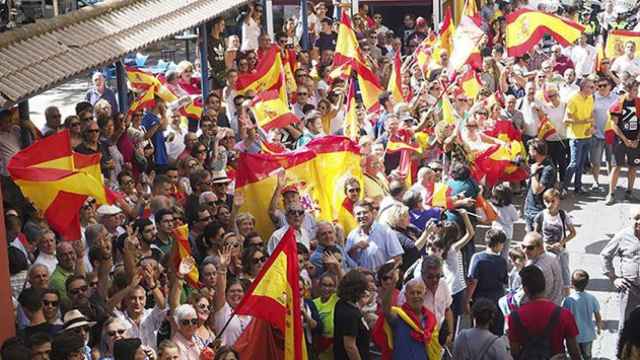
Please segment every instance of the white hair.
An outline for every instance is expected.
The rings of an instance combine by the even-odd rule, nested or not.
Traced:
[[[211,191],[206,191],[202,193],[201,193],[199,197],[198,201],[200,205],[206,204],[209,200],[209,198],[214,197],[212,198],[217,198],[217,196]]]
[[[402,204],[394,204],[383,212],[384,216],[381,216],[381,222],[385,223],[391,227],[397,227],[400,223],[403,217],[408,216],[409,211],[408,207]]]
[[[405,284],[405,289],[408,290],[414,286],[419,285],[421,285],[420,284],[424,286],[424,282],[422,278],[420,277],[415,277],[411,279]]]
[[[196,311],[192,305],[188,304],[183,304],[179,306],[174,310],[174,319],[177,324],[179,324],[181,320],[182,320],[188,317],[196,317],[197,315]]]

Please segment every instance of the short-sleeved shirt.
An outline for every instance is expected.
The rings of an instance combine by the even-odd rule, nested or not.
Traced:
[[[540,335],[550,320],[552,313],[557,306],[553,303],[546,299],[540,299],[531,301],[521,306],[517,311],[521,321],[529,336]],[[554,355],[564,351],[564,339],[571,338],[578,336],[578,329],[573,315],[567,309],[562,309],[556,326],[551,330],[549,338],[552,351]],[[521,345],[525,344],[526,340],[523,333],[519,327],[514,324],[513,318],[509,315],[508,322],[509,333],[508,335],[510,340]]]
[[[138,338],[142,341],[142,345],[149,347],[156,350],[157,338],[157,333],[161,326],[161,325],[165,318],[168,309],[161,309],[156,306],[152,309],[145,309],[141,317],[140,323],[139,325],[132,319],[129,316],[125,311],[115,310],[114,314],[125,322],[128,328],[126,333],[128,338]]]
[[[534,216],[539,212],[545,209],[545,207],[542,196],[544,191],[538,194],[534,193],[530,184],[529,185],[525,200],[524,213],[530,216]],[[553,164],[549,158],[547,158],[541,163],[542,169],[536,176],[538,180],[543,186],[545,191],[555,185],[556,181],[556,170]]]
[[[548,244],[554,244],[564,239],[565,235],[568,230],[568,228],[572,223],[571,217],[565,213],[564,218],[564,224],[560,213],[552,216],[547,208],[536,216],[534,223],[537,224],[541,223],[542,225],[540,231],[544,242]],[[542,218],[540,222],[538,216]]]
[[[421,360],[429,358],[427,356],[425,344],[414,340],[411,336],[412,328],[402,319],[399,316],[388,322],[393,332],[393,359]],[[420,321],[422,326],[424,327],[426,322],[424,316]]]
[[[638,99],[633,100],[624,100],[621,105],[619,102],[614,103],[610,110],[611,115],[618,127],[627,139],[634,140],[638,138],[638,133],[640,132],[639,125],[639,120],[637,110],[637,103]]]
[[[322,302],[322,299],[319,297],[313,300],[313,304],[314,303],[318,311],[319,316],[323,326],[323,335],[327,337],[334,337],[334,319],[335,307],[338,300],[337,294],[332,294],[326,302]]]
[[[487,252],[480,252],[473,255],[470,262],[468,277],[478,281],[473,297],[477,299],[482,297],[497,301],[506,292],[504,290],[508,283],[508,273],[506,260],[500,254],[491,254]]]
[[[573,314],[579,333],[575,340],[579,343],[587,343],[593,341],[596,337],[594,317],[595,313],[600,311],[599,303],[595,296],[586,292],[582,292],[578,291],[565,298],[562,304],[564,308],[569,310]]]
[[[428,288],[425,294],[423,305],[436,316],[436,320],[439,325],[444,321],[446,311],[451,305],[453,301],[450,291],[444,279],[440,279],[437,287],[435,293],[431,292]],[[398,297],[398,306],[403,305],[406,301],[404,293],[405,289],[403,287]]]
[[[335,307],[334,316],[334,360],[344,360],[349,359],[345,350],[344,343],[344,336],[355,337],[361,359],[365,360],[369,359],[369,337],[370,330],[366,324],[363,316],[360,310],[355,305],[343,300],[338,300]]]
[[[593,116],[594,104],[593,96],[584,96],[579,92],[569,98],[567,106],[567,115],[572,115],[573,120],[587,120]],[[590,131],[592,124],[579,124],[569,123],[567,126],[567,137],[570,139],[584,139],[592,137]]]
[[[404,252],[395,232],[386,225],[374,222],[371,227],[368,237],[369,246],[364,249],[359,249],[352,255],[348,255],[354,263],[361,267],[374,271],[395,256],[401,256]],[[350,249],[359,241],[362,231],[359,227],[351,231],[348,236],[345,250],[348,254]]]
[[[156,165],[167,165],[169,160],[166,148],[165,139],[166,141],[163,131],[157,130],[154,134],[151,139],[154,147],[154,161]],[[142,121],[143,128],[147,131],[154,126],[159,123],[160,119],[156,115],[149,111],[144,114]]]

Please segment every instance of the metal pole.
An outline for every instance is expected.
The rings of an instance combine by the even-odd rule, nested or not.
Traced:
[[[200,59],[201,81],[202,99],[203,103],[205,102],[207,97],[209,93],[209,78],[207,54],[208,44],[210,35],[207,31],[208,23],[200,25],[200,34],[202,38],[200,49]]]
[[[11,291],[8,286],[4,291],[0,292],[0,308],[6,309],[3,312],[3,325],[0,325],[0,343],[4,343],[5,340],[11,337],[15,336],[15,320],[13,310],[12,312],[13,306],[11,298]],[[8,252],[8,240],[6,237],[6,231],[4,219],[3,196],[1,186],[0,188],[0,215],[0,243],[2,244],[0,247],[0,283],[5,284],[5,286],[10,284]]]
[[[303,30],[302,33],[302,48],[305,50],[309,50],[309,40],[307,16],[307,0],[300,0],[301,12],[301,18]]]
[[[124,113],[128,112],[129,105],[128,100],[128,96],[127,77],[126,70],[122,61],[119,60],[115,62],[116,74],[116,79],[118,99],[118,107],[119,112]]]
[[[433,0],[433,30],[438,33],[439,27],[440,22],[441,24],[442,18],[442,0]]]
[[[276,40],[274,34],[273,12],[273,4],[272,0],[266,0],[265,3],[266,23],[267,33],[268,33],[271,40],[274,41]]]

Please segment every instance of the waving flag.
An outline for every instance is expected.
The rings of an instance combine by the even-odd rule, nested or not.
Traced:
[[[249,315],[266,321],[284,334],[284,360],[307,360],[307,354],[302,323],[301,305],[302,301],[299,286],[299,276],[297,247],[294,229],[290,228],[284,235],[282,239],[267,261],[242,300],[235,308],[235,314],[242,315]]]
[[[635,43],[636,47],[635,55],[640,54],[640,32],[636,32],[623,30],[612,30],[608,31],[606,45],[604,50],[604,54],[607,58],[614,59],[623,55],[624,53],[624,45],[627,41],[631,41]]]
[[[175,228],[172,233],[174,239],[178,250],[175,260],[175,265],[179,266],[180,262],[185,259],[192,256],[192,251],[189,240],[189,232],[188,225],[185,224]],[[197,266],[193,266],[190,272],[186,274],[185,278],[191,287],[196,289],[201,287],[199,280],[199,272]]]
[[[267,131],[274,128],[280,128],[285,127],[293,123],[299,122],[298,117],[291,111],[286,103],[281,98],[278,90],[270,90],[257,95],[252,101],[253,108],[257,123],[263,130]]]
[[[518,141],[513,141],[507,146],[494,145],[476,156],[471,163],[472,175],[476,181],[480,182],[484,179],[485,183],[491,187],[498,183],[503,181],[518,182],[526,179],[528,175],[526,170],[515,165],[523,160],[526,153],[522,142]]]
[[[14,155],[9,161],[8,170],[15,183],[19,186],[25,197],[29,198],[34,204],[36,208],[42,211],[47,221],[55,231],[68,240],[80,240],[80,224],[78,214],[87,197],[94,197],[99,204],[113,203],[115,197],[104,185],[99,165],[100,155],[90,155],[74,154],[71,148],[69,131],[65,130],[41,140]]]
[[[538,132],[537,137],[542,140],[546,140],[553,135],[557,133],[556,129],[546,116],[545,116],[541,118]]]
[[[395,102],[404,102],[405,99],[402,93],[401,78],[401,70],[402,62],[400,54],[400,50],[398,50],[395,55],[393,61],[393,65],[392,70],[387,89],[391,94]]]
[[[374,113],[380,111],[379,97],[383,92],[377,77],[370,69],[365,66],[361,66],[357,76],[358,84],[365,109],[370,113]]]
[[[355,33],[352,27],[351,21],[346,11],[342,11],[340,20],[336,44],[336,48],[334,52],[333,67],[335,68],[345,64],[351,63],[355,67],[365,63],[364,57],[361,52]]]
[[[532,47],[538,43],[545,34],[552,36],[556,41],[565,46],[572,44],[578,39],[585,30],[584,26],[573,21],[540,11],[536,11],[525,9],[520,9],[507,15],[506,38],[507,55],[514,57],[521,56],[528,52]]]
[[[450,125],[455,125],[456,121],[453,107],[447,95],[445,94],[442,98],[441,102],[442,110],[442,121]]]
[[[346,98],[346,112],[343,127],[343,134],[350,139],[356,141],[359,137],[359,133],[360,127],[358,119],[357,111],[356,96],[356,91],[355,82],[351,78],[349,82],[348,92]]]
[[[437,40],[433,47],[433,60],[439,62],[441,52],[445,50],[448,54],[452,54],[453,44],[453,36],[455,31],[455,27],[452,18],[451,7],[447,7],[442,23],[440,27]]]
[[[236,90],[238,94],[243,95],[251,91],[256,93],[271,90],[280,84],[281,73],[283,72],[283,65],[279,49],[277,46],[273,45],[265,54],[263,60],[258,65],[255,72],[244,74],[239,74],[236,83]]]
[[[451,196],[452,190],[447,184],[442,182],[439,182],[434,184],[432,189],[431,198],[426,201],[429,205],[433,207],[437,207],[447,209],[453,209],[453,200]]]
[[[414,54],[416,61],[422,72],[425,77],[428,76],[429,70],[429,66],[432,60],[438,61],[438,58],[434,58],[432,53],[434,47],[437,40],[434,35],[431,31],[428,36],[421,42],[415,50]]]
[[[475,99],[482,87],[482,85],[479,80],[477,74],[475,70],[471,69],[463,74],[459,79],[460,84],[466,96],[471,99]]]
[[[243,194],[245,199],[254,199],[246,202],[238,211],[247,212],[256,215],[256,231],[266,238],[273,232],[274,228],[268,216],[268,209],[277,181],[276,173],[278,169],[285,169],[288,184],[300,184],[299,190],[302,201],[306,209],[316,212],[318,219],[330,221],[337,220],[344,200],[343,184],[350,176],[362,181],[362,170],[360,164],[361,156],[357,144],[345,137],[337,136],[324,136],[313,140],[302,149],[292,152],[273,154],[255,154],[241,153],[238,163],[238,167],[236,183],[236,191]]]

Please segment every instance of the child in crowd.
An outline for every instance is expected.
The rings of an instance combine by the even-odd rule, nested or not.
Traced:
[[[596,337],[596,331],[599,336],[603,328],[602,318],[599,309],[599,303],[595,296],[585,291],[589,281],[589,275],[585,270],[579,269],[574,271],[571,277],[571,283],[574,290],[572,294],[565,298],[562,305],[574,315],[579,332],[578,336],[576,337],[583,360],[591,360],[592,356],[592,344]],[[595,327],[594,324],[594,317],[595,319]]]
[[[492,203],[496,209],[497,219],[491,223],[492,228],[500,230],[504,232],[506,236],[506,242],[501,254],[507,261],[511,241],[513,237],[513,225],[519,218],[519,214],[512,202],[513,194],[510,185],[507,183],[501,183],[494,187],[492,191]]]
[[[554,188],[546,190],[543,194],[543,199],[546,209],[537,214],[534,220],[534,230],[542,235],[546,250],[554,254],[558,257],[562,271],[562,277],[565,297],[569,294],[570,284],[569,258],[566,249],[566,244],[575,237],[576,232],[571,219],[564,210],[560,209],[560,192]]]
[[[485,235],[485,241],[486,247],[485,251],[474,254],[471,259],[468,276],[468,295],[473,299],[486,298],[492,300],[496,305],[496,311],[500,316],[496,318],[490,329],[493,333],[499,336],[503,335],[504,321],[501,315],[497,310],[498,300],[505,295],[505,289],[508,283],[507,262],[500,254],[506,242],[506,235],[501,230],[489,229]]]
[[[524,252],[518,248],[514,248],[509,250],[509,257],[511,265],[511,269],[509,273],[508,280],[508,287],[509,291],[517,291],[521,286],[521,280],[519,274],[520,270],[524,267],[526,261]]]

